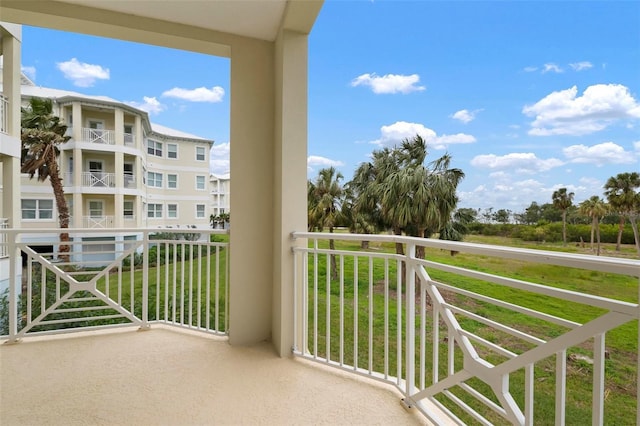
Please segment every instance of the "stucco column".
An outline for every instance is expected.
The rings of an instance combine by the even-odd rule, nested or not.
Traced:
[[[245,39],[231,45],[231,98],[230,102],[231,140],[230,160],[234,191],[231,200],[232,223],[230,233],[230,321],[229,340],[231,345],[240,345],[256,343],[271,338],[273,270],[273,165],[271,160],[274,156],[274,43]]]
[[[2,202],[3,210],[0,215],[9,218],[9,227],[20,227],[21,219],[20,196],[20,179],[21,131],[20,118],[21,96],[20,92],[21,36],[21,27],[11,24],[3,24],[8,32],[3,28],[2,46],[3,62],[3,95],[8,99],[7,118],[7,134],[2,136],[2,153],[7,155],[2,159],[3,171],[3,183]]]
[[[273,344],[280,356],[290,355],[293,344],[294,317],[293,302],[293,265],[294,257],[291,250],[293,244],[304,244],[304,241],[291,241],[290,234],[294,231],[305,231],[307,227],[307,83],[307,52],[308,48],[307,35],[284,29],[276,40],[276,117],[274,161],[275,173],[273,252],[274,256],[273,315],[272,322]]]
[[[124,188],[124,153],[116,149],[114,162],[115,184],[116,191],[114,197],[114,225],[116,228],[120,228],[124,227],[123,205],[123,199],[122,188]],[[124,112],[120,109],[116,109],[114,118],[115,134],[115,146],[124,146]]]

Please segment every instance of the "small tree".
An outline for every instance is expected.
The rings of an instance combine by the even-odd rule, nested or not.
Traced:
[[[594,232],[596,233],[597,241],[597,255],[600,255],[600,233],[599,220],[608,212],[608,205],[598,196],[593,196],[582,202],[579,207],[580,212],[584,215],[590,217],[592,222],[591,231],[591,249],[593,252],[594,236]]]
[[[566,216],[567,210],[572,204],[574,193],[572,192],[567,192],[567,188],[560,188],[552,194],[553,205],[557,208],[562,212],[562,220],[563,228],[562,226],[563,243],[566,247]]]

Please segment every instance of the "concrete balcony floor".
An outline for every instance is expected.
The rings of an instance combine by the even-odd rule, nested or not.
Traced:
[[[248,424],[286,425],[295,424],[385,424],[402,425],[425,424],[427,420],[415,409],[407,411],[401,406],[399,391],[383,384],[295,358],[278,358],[269,343],[248,347],[232,347],[225,340],[207,335],[154,325],[151,331],[141,332],[131,328],[43,337],[28,338],[17,344],[0,344],[0,422],[3,426],[22,425],[181,425]]]

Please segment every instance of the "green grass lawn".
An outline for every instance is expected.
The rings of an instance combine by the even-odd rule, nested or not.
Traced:
[[[326,280],[327,256],[319,254],[316,265],[312,254],[309,260],[310,276],[316,266],[319,276],[317,287],[311,281],[309,291],[309,350],[321,357],[329,356],[331,360],[396,376],[398,327],[397,315],[398,309],[395,299],[397,292],[395,263],[391,262],[388,284],[384,280],[384,260],[375,260],[370,264],[367,258],[359,256],[357,269],[353,256],[345,256],[342,262],[345,282]],[[460,253],[453,257],[448,251],[426,249],[426,258],[434,261],[589,294],[638,303],[638,278],[589,271]],[[609,357],[606,361],[605,424],[635,424],[638,341],[638,322],[633,321],[606,333],[606,347]],[[434,270],[427,270],[434,280],[553,315],[583,323],[603,314],[601,309],[569,302]],[[567,424],[590,423],[591,417],[592,365],[575,355],[592,358],[593,341],[589,340],[569,350],[567,365]],[[553,338],[568,330],[562,327],[490,304],[445,292],[445,298],[457,306],[545,339]],[[536,395],[534,412],[535,424],[554,424],[555,384],[555,356],[536,363],[534,376]],[[464,328],[517,353],[527,350],[531,345],[476,321],[459,317]],[[524,402],[524,371],[517,371],[510,376],[511,392],[518,403]],[[446,373],[446,328],[440,323],[440,378]],[[431,384],[431,346],[432,326],[428,322],[427,331],[425,382]],[[367,252],[395,252],[392,244],[372,243]],[[359,242],[337,241],[337,250],[360,251]],[[506,359],[477,345],[478,351],[494,364]],[[482,407],[455,387],[451,391],[482,412]],[[488,388],[478,380],[472,380],[475,386],[495,400]],[[517,247],[540,248],[537,244],[525,244],[516,240]],[[496,242],[494,237],[486,241],[476,236],[473,241],[479,243]],[[383,315],[385,302],[389,305],[389,315],[386,322]],[[489,414],[491,421],[500,424],[504,419]],[[455,355],[457,366],[461,363],[459,349]],[[400,334],[400,346],[404,345],[404,328]],[[473,424],[472,418],[462,415],[463,420]],[[500,245],[508,245],[509,240],[500,239]],[[388,300],[384,298],[385,286],[390,296]],[[371,349],[369,345],[369,332],[373,335]],[[385,329],[389,345],[385,346]],[[401,306],[400,311],[404,319],[405,311]],[[399,369],[404,376],[404,365]],[[340,322],[345,324],[341,333]],[[370,308],[373,320],[369,321]],[[344,307],[341,312],[341,299]]]

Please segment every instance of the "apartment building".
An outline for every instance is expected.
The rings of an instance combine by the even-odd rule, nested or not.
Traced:
[[[146,112],[110,98],[36,86],[27,78],[23,76],[20,89],[22,106],[26,106],[32,97],[47,98],[53,100],[54,114],[62,118],[68,129],[69,141],[60,146],[59,164],[66,199],[70,213],[70,228],[103,228],[106,233],[90,238],[79,237],[88,242],[86,249],[97,260],[101,258],[98,251],[111,251],[119,242],[138,238],[135,228],[208,228],[211,202],[209,183],[209,151],[214,141],[151,123]],[[56,228],[58,223],[55,199],[49,181],[41,182],[23,173],[20,180],[19,221],[13,222],[20,228]],[[58,241],[58,234],[51,234],[52,244]],[[8,210],[0,205],[0,212]]]
[[[211,204],[211,213],[215,216],[221,214],[230,212],[230,173],[220,175],[216,174],[210,174]]]

